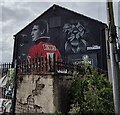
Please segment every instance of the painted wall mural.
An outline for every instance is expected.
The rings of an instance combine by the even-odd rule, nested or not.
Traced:
[[[60,52],[55,45],[51,43],[50,38],[50,36],[48,34],[49,30],[48,26],[48,22],[45,20],[40,20],[36,22],[31,26],[31,28],[29,30],[29,35],[23,34],[21,34],[21,38],[25,40],[19,44],[19,47],[21,51],[18,56],[18,60],[27,59],[31,59],[40,57],[42,55],[44,57],[48,57],[49,54],[50,56],[54,54],[56,54],[56,58],[59,58],[60,60],[61,56]],[[27,51],[24,48],[26,45],[24,41],[26,40],[24,39],[29,39],[29,42]],[[26,52],[24,52],[25,50]]]
[[[78,20],[72,19],[71,20],[67,22],[67,21],[62,24],[64,25],[59,27],[63,29],[61,30],[57,28],[58,29],[56,30],[60,32],[52,31],[57,29],[53,28],[50,28],[49,25],[49,21],[47,20],[38,20],[35,22],[28,28],[18,35],[18,49],[19,51],[17,55],[18,55],[18,60],[21,60],[26,59],[40,57],[42,53],[43,55],[48,57],[47,54],[53,55],[54,52],[60,59],[60,57],[64,57],[67,54],[76,54],[82,52],[86,52],[90,50],[96,50],[101,49],[99,42],[99,38],[98,41],[95,39],[96,35],[95,34],[95,38],[92,34],[89,26],[88,27],[89,23],[85,21],[77,19]],[[61,44],[63,45],[60,45]]]
[[[93,62],[96,62],[93,64],[98,66],[98,62],[100,68],[106,68],[106,62],[101,63],[105,57],[106,59],[105,32],[105,24],[98,21],[70,11],[66,9],[66,10],[56,6],[57,8],[56,12],[54,12],[52,8],[46,12],[35,20],[22,30],[18,33],[16,35],[17,43],[17,47],[16,56],[18,60],[19,61],[27,59],[39,57],[41,53],[45,55],[44,56],[48,57],[48,55],[52,57],[53,53],[54,53],[63,60],[68,62],[74,59],[75,60],[81,60],[82,55],[87,54],[88,54],[93,57],[95,56],[92,55],[96,55]]]
[[[83,52],[87,54],[87,51],[91,51],[90,50],[94,51],[102,48],[100,46],[98,43],[99,42],[94,41],[93,36],[91,38],[91,33],[89,25],[89,22],[84,21],[79,19],[70,19],[70,20],[63,23],[63,26],[61,26],[62,30],[62,31],[56,30],[59,31],[59,32],[53,31],[55,32],[51,34],[51,30],[53,30],[56,28],[50,28],[49,25],[49,20],[38,20],[35,22],[28,28],[25,31],[20,34],[21,38],[19,41],[19,48],[20,52],[18,54],[18,60],[29,59],[27,60],[40,57],[42,53],[42,56],[47,57],[51,56],[55,53],[58,59],[63,58],[66,54],[70,54],[74,55],[71,59],[71,55],[68,56],[68,60],[82,60],[81,56],[83,55]],[[97,62],[95,58],[97,58],[97,54],[93,54],[96,55],[92,64],[93,65],[97,66]],[[93,44],[91,44],[91,41],[93,41]],[[62,34],[60,34],[60,31],[61,31]],[[55,39],[59,39],[58,41]],[[77,56],[75,55],[73,54],[77,54]],[[52,45],[55,44],[57,45]],[[58,45],[61,44],[63,45]],[[61,49],[63,50],[58,50]],[[54,36],[55,34],[55,38]],[[79,53],[79,57],[78,55]],[[63,43],[60,43],[61,42]]]
[[[79,53],[81,51],[86,51],[87,44],[88,44],[86,40],[84,38],[85,33],[86,35],[87,30],[84,26],[84,25],[79,22],[81,21],[71,20],[70,23],[68,23],[64,24],[63,30],[66,34],[66,36],[65,49],[66,53],[72,53],[70,52],[75,53]]]

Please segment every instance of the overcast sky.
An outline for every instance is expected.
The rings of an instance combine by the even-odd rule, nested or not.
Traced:
[[[0,0],[0,63],[7,62],[11,62],[12,60],[13,50],[14,42],[13,35],[14,35],[39,16],[44,12],[50,7],[54,4],[56,4],[84,15],[100,21],[107,23],[107,16],[106,5],[105,0],[90,0],[90,3],[89,0],[84,0],[84,2],[79,0],[78,1],[73,0],[69,0],[71,2],[67,2],[68,1],[67,0],[59,0],[62,2],[59,2],[55,0],[44,0],[44,2],[43,2],[40,0],[35,0],[32,2],[30,2],[34,0],[22,0],[19,2],[16,0]],[[118,0],[113,0],[114,2],[114,9],[116,25],[118,25]],[[95,2],[96,1],[98,2]]]

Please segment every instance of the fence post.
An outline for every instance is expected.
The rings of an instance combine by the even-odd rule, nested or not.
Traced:
[[[41,60],[39,56],[38,61],[38,73],[42,72],[41,71]]]
[[[41,72],[45,71],[44,70],[44,57],[45,56],[41,55]]]
[[[4,76],[4,64],[2,64],[2,76]]]
[[[48,63],[47,56],[45,56],[45,72],[48,72]]]
[[[17,60],[15,60],[14,63],[14,74],[13,83],[13,87],[14,93],[12,101],[12,115],[15,115],[15,111],[16,99],[17,85]]]
[[[56,56],[54,52],[53,57],[53,70],[55,74],[56,72]]]

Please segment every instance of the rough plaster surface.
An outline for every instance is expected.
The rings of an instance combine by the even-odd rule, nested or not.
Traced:
[[[35,105],[37,105],[40,109],[38,110],[39,114],[40,112],[47,113],[54,113],[55,111],[55,106],[53,100],[54,100],[53,97],[54,99],[53,92],[53,79],[51,75],[44,76],[34,75],[22,75],[24,76],[20,76],[23,78],[21,84],[19,81],[19,75],[18,78],[18,83],[17,92],[16,99],[17,97],[16,104],[16,113],[19,112],[33,112],[35,110],[36,112]],[[33,105],[31,105],[31,109],[30,110],[28,106],[30,106],[29,102],[28,101],[28,97],[29,97],[33,98],[34,102],[33,101]],[[20,104],[17,103],[20,102]]]

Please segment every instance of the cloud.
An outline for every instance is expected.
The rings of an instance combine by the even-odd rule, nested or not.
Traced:
[[[13,19],[11,20],[17,20],[18,22],[22,20],[24,20],[28,18],[29,18],[29,17],[31,13],[29,10],[29,9],[21,7],[16,7],[15,9],[16,4],[13,5],[15,5],[14,8],[3,6],[2,9],[3,13],[2,11],[2,18],[3,22],[9,20]]]
[[[34,0],[34,2],[106,2],[106,0]],[[16,2],[18,0],[5,0],[3,1],[10,2]],[[28,2],[28,0],[21,0],[21,2]],[[120,0],[113,0],[113,2],[118,2]],[[29,2],[33,2],[33,0],[29,0]],[[112,0],[108,0],[110,1]]]

